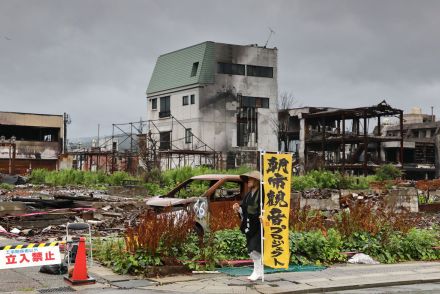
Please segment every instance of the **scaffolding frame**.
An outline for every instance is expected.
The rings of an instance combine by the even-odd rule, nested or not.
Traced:
[[[186,138],[174,138],[173,133],[177,127],[187,129],[183,123],[171,115],[169,118],[171,127],[169,145],[169,149],[162,149],[158,145],[162,142],[153,138],[160,137],[161,132],[156,123],[159,120],[141,120],[134,122],[112,124],[112,134],[103,143],[98,142],[99,147],[86,148],[70,152],[70,154],[77,155],[80,160],[80,164],[79,168],[83,169],[82,162],[88,165],[84,167],[90,170],[94,166],[98,170],[102,170],[112,173],[119,170],[123,170],[132,174],[138,173],[139,165],[143,166],[145,170],[150,171],[155,168],[162,169],[169,169],[175,167],[205,165],[216,169],[221,168],[222,158],[222,153],[216,151],[197,136],[191,132],[191,141],[190,148],[181,148],[178,143]],[[123,168],[119,167],[118,161],[126,161]],[[120,148],[128,141],[128,148]],[[111,143],[111,150],[107,149]],[[96,161],[96,165],[91,163]],[[116,140],[122,137],[122,140]]]

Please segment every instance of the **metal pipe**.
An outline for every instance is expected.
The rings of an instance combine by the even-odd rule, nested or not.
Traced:
[[[345,142],[345,118],[343,114],[342,116],[342,141],[341,139],[342,145],[342,170],[344,174],[345,172],[345,166],[346,156],[345,151],[346,153]]]
[[[265,151],[262,149],[260,149],[260,163],[259,167],[260,173],[260,216],[261,220],[264,220],[264,215],[263,190],[264,180],[262,176],[263,176],[263,167],[264,161],[263,163],[263,158]],[[264,282],[264,236],[263,225],[263,221],[260,221],[261,249],[261,264],[263,269],[262,276],[262,282]]]
[[[368,170],[367,172],[367,167],[368,143],[368,137],[367,120],[366,113],[364,110],[364,115],[363,119],[364,123],[364,164],[363,162],[364,168],[364,175],[367,176]]]
[[[403,155],[404,149],[403,132],[403,111],[400,111],[400,136],[401,134],[400,143],[400,163],[403,169]]]

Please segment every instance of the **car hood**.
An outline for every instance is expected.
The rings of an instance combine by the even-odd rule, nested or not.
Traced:
[[[151,206],[165,207],[172,206],[182,205],[184,204],[196,202],[197,198],[197,197],[186,198],[186,199],[166,197],[158,196],[156,196],[146,200],[146,205]]]

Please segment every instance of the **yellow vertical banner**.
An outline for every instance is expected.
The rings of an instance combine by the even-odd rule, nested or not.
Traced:
[[[289,247],[289,220],[290,202],[291,184],[292,154],[273,154],[265,153],[263,156],[263,174],[264,202],[263,206],[264,252],[264,265],[274,268],[288,268],[290,256]]]

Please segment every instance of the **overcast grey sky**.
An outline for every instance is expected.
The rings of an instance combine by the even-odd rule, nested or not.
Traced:
[[[238,44],[265,43],[270,27],[277,31],[268,44],[279,49],[279,90],[294,93],[298,105],[350,107],[373,105],[385,99],[393,106],[408,110],[414,106],[421,106],[425,112],[430,112],[430,106],[435,106],[435,114],[440,114],[440,1],[312,1],[202,0],[198,1],[182,0],[141,1],[129,0],[42,0],[36,1],[0,0],[0,110],[60,114],[67,111],[71,116],[70,134],[74,137],[96,135],[98,122],[102,132],[111,132],[111,124],[133,121],[146,117],[145,91],[157,57],[161,54],[208,40]]]

